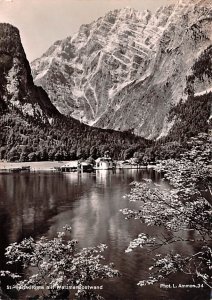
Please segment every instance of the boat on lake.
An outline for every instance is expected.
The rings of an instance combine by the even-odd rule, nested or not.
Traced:
[[[141,165],[138,163],[137,163],[135,159],[129,159],[131,160],[119,161],[117,164],[117,168],[120,169],[146,169],[147,166],[143,165]]]
[[[71,162],[69,162],[64,165],[60,167],[55,168],[55,170],[63,172],[77,172],[78,168],[78,166],[76,162],[75,163],[70,161]]]
[[[71,161],[66,164],[62,166],[57,168],[58,171],[65,172],[92,172],[94,169],[92,164],[86,161],[81,161],[79,160],[78,162],[74,161],[74,162]]]
[[[21,166],[23,167],[18,167],[6,168],[0,169],[0,173],[17,173],[26,172],[30,172],[30,166]]]
[[[94,169],[92,164],[86,161],[81,161],[83,162],[79,162],[78,165],[78,171],[85,172],[93,172]]]

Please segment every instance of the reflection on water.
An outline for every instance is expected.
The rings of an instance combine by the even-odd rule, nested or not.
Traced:
[[[161,177],[152,170],[145,171],[137,170],[121,170],[114,173],[110,171],[100,171],[90,174],[66,173],[68,174],[36,173],[0,175],[0,242],[1,268],[4,267],[3,253],[6,246],[10,243],[31,235],[37,237],[44,234],[53,238],[58,230],[59,232],[66,223],[72,226],[72,238],[79,240],[79,245],[83,247],[94,246],[103,243],[108,245],[108,249],[105,254],[107,262],[111,261],[115,263],[116,268],[120,270],[123,276],[104,283],[104,295],[106,299],[142,299],[146,300],[163,299],[197,299],[201,300],[209,298],[203,290],[196,290],[176,289],[165,290],[158,287],[138,288],[136,283],[147,276],[148,267],[151,262],[151,256],[143,251],[137,249],[133,252],[128,254],[123,253],[130,241],[142,231],[153,235],[160,233],[163,229],[148,228],[133,220],[127,221],[120,212],[120,209],[130,206],[128,200],[122,196],[130,191],[130,182],[144,178],[151,178],[158,183]],[[174,246],[176,251],[183,253],[189,253],[193,252],[192,245],[183,246],[179,244]],[[184,283],[185,279],[178,276],[177,280]],[[165,249],[160,250],[165,253]]]

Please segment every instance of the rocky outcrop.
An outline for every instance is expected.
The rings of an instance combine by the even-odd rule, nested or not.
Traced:
[[[154,14],[149,11],[139,12],[129,8],[112,11],[105,16],[90,24],[81,26],[77,34],[62,41],[58,41],[40,58],[34,61],[31,65],[35,82],[46,90],[51,100],[61,113],[70,115],[88,124],[104,128],[110,128],[122,131],[131,130],[137,134],[151,139],[166,136],[173,125],[174,119],[170,122],[168,117],[170,109],[182,99],[186,101],[188,95],[210,90],[212,80],[211,69],[206,72],[204,68],[197,72],[202,74],[196,75],[195,67],[205,53],[210,62],[210,49],[212,37],[211,25],[212,15],[210,0],[181,0],[178,4],[161,8]]]
[[[44,122],[48,122],[50,118],[61,115],[60,114],[51,102],[42,87],[36,87],[34,84],[29,63],[27,60],[21,41],[18,29],[9,24],[2,23],[0,26],[0,113],[3,114],[7,111],[14,110],[19,111],[24,116],[30,116],[34,118],[37,118]]]

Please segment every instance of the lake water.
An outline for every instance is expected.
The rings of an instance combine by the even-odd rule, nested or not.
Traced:
[[[122,277],[103,282],[104,289],[102,295],[109,300],[117,299],[152,300],[160,299],[177,300],[205,300],[210,299],[208,292],[204,289],[163,289],[158,286],[141,288],[136,285],[138,281],[147,277],[149,267],[151,263],[152,255],[143,250],[138,249],[128,254],[124,252],[130,241],[141,232],[146,232],[153,235],[161,232],[164,229],[148,228],[134,220],[125,220],[119,209],[130,206],[128,200],[122,197],[131,190],[129,185],[132,181],[144,178],[151,178],[157,182],[161,181],[160,175],[151,170],[122,170],[117,172],[107,171],[99,171],[90,174],[68,173],[40,173],[6,174],[0,175],[0,267],[4,269],[5,263],[3,254],[6,246],[10,243],[30,236],[37,237],[45,235],[51,238],[67,224],[72,227],[72,238],[77,239],[80,247],[96,246],[101,243],[107,244],[108,248],[105,253],[106,262],[113,262],[118,270],[122,273]],[[194,250],[190,244],[183,245],[177,244],[173,249],[182,253],[190,253]],[[175,283],[186,283],[188,279],[177,276],[172,278]],[[165,254],[166,249],[160,249]],[[163,182],[164,187],[168,185]]]

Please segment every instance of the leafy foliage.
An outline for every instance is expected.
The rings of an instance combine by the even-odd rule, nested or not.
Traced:
[[[69,287],[78,287],[75,295],[77,299],[103,299],[103,298],[95,294],[91,284],[94,280],[111,278],[119,276],[119,272],[113,268],[113,264],[107,265],[101,263],[105,260],[101,253],[108,247],[102,244],[96,247],[84,248],[77,252],[77,241],[67,239],[66,233],[72,229],[68,226],[64,226],[64,231],[58,233],[57,237],[51,240],[47,239],[46,237],[42,237],[37,241],[32,238],[25,239],[19,243],[14,243],[7,247],[6,252],[6,256],[8,259],[8,264],[13,264],[20,263],[25,271],[26,279],[23,279],[21,275],[15,274],[8,271],[1,271],[1,276],[9,276],[19,281],[14,286],[15,289],[29,289],[32,287],[43,287],[42,294],[42,299],[59,299],[60,297],[67,298],[69,294]],[[85,287],[91,287],[88,289]]]
[[[182,158],[162,161],[157,165],[157,171],[163,172],[164,176],[170,183],[172,187],[171,191],[165,189],[149,180],[145,180],[139,183],[135,182],[131,191],[128,196],[130,201],[135,201],[140,203],[140,209],[123,209],[122,213],[129,219],[133,218],[149,226],[163,226],[167,231],[173,233],[154,237],[142,233],[134,240],[130,244],[126,252],[130,252],[137,247],[145,248],[155,251],[161,247],[167,247],[174,243],[198,243],[199,251],[187,257],[184,257],[178,253],[169,253],[163,257],[160,255],[156,255],[155,262],[151,268],[154,272],[149,278],[141,281],[139,285],[149,285],[164,279],[169,275],[176,272],[182,272],[186,274],[191,275],[193,280],[200,280],[206,285],[211,287],[211,279],[210,275],[212,266],[211,262],[212,252],[210,245],[212,241],[211,230],[211,223],[212,207],[211,202],[205,197],[205,191],[210,191],[211,179],[211,169],[210,164],[212,156],[212,138],[206,134],[201,134],[196,138],[191,139],[188,143],[189,150],[180,156]],[[181,231],[193,233],[193,238],[185,238]]]

